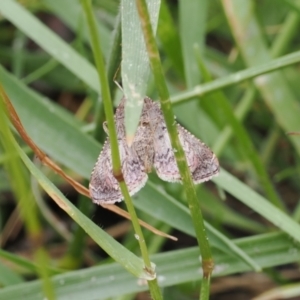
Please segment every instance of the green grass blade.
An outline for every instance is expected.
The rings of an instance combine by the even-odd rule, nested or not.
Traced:
[[[266,231],[266,227],[262,224],[248,216],[242,215],[238,212],[234,211],[233,209],[228,206],[226,202],[222,201],[211,193],[207,188],[202,187],[197,189],[197,193],[200,199],[204,199],[201,202],[201,206],[206,215],[208,216],[212,224],[220,225],[220,221],[224,226],[230,226],[247,232],[256,233],[262,233]]]
[[[52,12],[58,17],[71,29],[75,32],[77,31],[79,26],[83,26],[83,37],[85,42],[89,42],[89,38],[88,29],[84,26],[82,9],[79,0],[66,0],[58,1],[46,0],[42,0],[42,3]],[[98,33],[101,37],[102,43],[102,47],[101,49],[105,57],[108,57],[109,53],[108,51],[109,49],[108,45],[110,44],[110,31],[99,22],[97,22]]]
[[[222,115],[230,126],[236,137],[238,137],[238,141],[242,148],[243,153],[250,160],[262,186],[263,187],[269,201],[284,211],[284,205],[275,190],[267,172],[246,130],[236,117],[232,111],[229,99],[225,95],[222,91],[217,91],[214,93],[209,95],[205,105],[211,110],[213,115],[216,116],[215,111],[215,107],[217,106]],[[199,67],[202,71],[203,77],[205,82],[211,82],[211,76],[202,59],[199,52],[197,50],[197,55]]]
[[[108,132],[110,140],[112,165],[112,171],[114,176],[117,180],[127,207],[130,217],[140,248],[144,264],[142,269],[146,277],[151,295],[153,298],[158,300],[162,299],[161,292],[157,283],[156,276],[155,267],[150,260],[147,247],[131,198],[129,194],[129,190],[125,181],[125,175],[123,178],[123,160],[121,163],[119,148],[119,132],[117,132],[118,126],[116,126],[113,111],[110,91],[104,63],[103,55],[100,48],[100,40],[97,34],[96,22],[92,7],[92,4],[91,0],[81,0],[82,6],[85,13],[91,39],[91,44],[96,65],[103,98],[103,102],[107,121]]]
[[[61,300],[66,297],[70,297],[74,300],[86,300],[114,298],[122,294],[134,293],[147,290],[147,286],[140,283],[117,264],[113,263],[54,276],[53,280],[57,295]],[[236,244],[244,250],[248,255],[253,256],[256,262],[265,268],[299,261],[300,257],[300,247],[284,234],[273,233],[271,234],[236,240]],[[196,246],[192,248],[166,252],[153,255],[152,259],[157,265],[160,276],[158,279],[161,287],[165,287],[187,282],[201,279],[201,273],[198,266],[199,258],[199,252]],[[41,290],[40,281],[34,281],[29,283],[12,286],[0,290],[0,298],[4,300],[19,300],[22,294],[22,300],[39,300]],[[221,276],[249,271],[250,267],[243,262],[231,256],[217,251],[213,253],[216,262],[216,266],[214,276]]]
[[[0,249],[0,257],[1,257],[3,261],[7,261],[11,264],[12,263],[16,265],[20,268],[25,270],[28,273],[33,273],[38,274],[38,266],[30,260],[28,260],[22,257],[16,255],[4,250]],[[51,266],[47,266],[49,274],[54,275],[56,275],[64,272],[65,271]]]
[[[286,60],[288,56],[300,57],[299,52],[276,59],[272,61],[271,56],[267,48],[265,39],[252,8],[252,1],[246,0],[235,2],[227,2],[223,1],[223,5],[241,53],[246,63],[250,67],[256,67],[269,62],[270,65]],[[284,76],[279,71],[274,73],[258,77],[254,82],[262,95],[268,107],[272,110],[277,122],[285,132],[294,131],[300,129],[300,107],[296,98],[289,86]],[[290,140],[300,155],[300,138],[289,136]],[[248,18],[243,17],[245,12]],[[248,31],[251,27],[251,33]],[[273,70],[279,69],[279,66]],[[240,32],[243,32],[242,37]],[[251,46],[252,51],[249,50]]]
[[[146,95],[146,91],[150,75],[150,70],[149,61],[141,29],[136,6],[134,5],[132,0],[124,0],[121,2],[122,18],[122,62],[121,67],[123,91],[126,98],[127,99],[125,109],[125,121],[126,135],[132,139],[134,135],[139,122],[140,116],[143,106],[143,100]],[[160,0],[151,0],[147,2],[149,12],[151,17],[151,21],[154,32],[156,32],[160,4]]]
[[[184,70],[182,53],[181,46],[181,42],[176,27],[175,23],[172,19],[171,13],[166,2],[166,0],[162,0],[160,10],[159,20],[157,32],[160,40],[162,44],[163,49],[166,53],[168,58],[172,61],[172,66],[177,72],[181,78],[184,78]]]
[[[129,251],[116,241],[104,231],[93,223],[91,220],[84,215],[70,202],[64,196],[42,172],[35,167],[35,166],[24,153],[21,148],[18,147],[18,151],[24,163],[32,174],[47,193],[52,196],[57,197],[56,203],[88,233],[102,249],[108,253],[111,257],[122,265],[126,269],[137,277],[148,279],[147,273],[143,270],[144,266],[142,260]]]
[[[87,179],[89,177],[100,150],[100,146],[96,141],[79,130],[80,127],[74,122],[69,121],[70,115],[67,117],[67,112],[61,113],[61,109],[57,109],[50,101],[46,101],[40,96],[11,75],[4,68],[0,66],[0,81],[11,100],[26,130],[29,135],[41,149],[58,162],[70,168]],[[84,144],[86,148],[79,146]]]
[[[179,2],[180,33],[184,65],[186,82],[188,89],[200,83],[200,73],[196,65],[194,50],[194,47],[197,46],[203,53],[204,49],[205,34],[206,26],[207,10],[209,1],[191,0],[187,2]]]
[[[2,0],[0,3],[0,10],[2,15],[10,21],[18,28],[34,41],[42,48],[84,82],[93,89],[99,92],[99,84],[98,84],[96,71],[92,65],[83,57],[81,56],[65,42],[50,30],[35,17],[27,11],[18,3],[12,0]]]
[[[296,240],[300,242],[300,225],[293,220],[293,219],[271,204],[268,201],[244,184],[223,169],[222,169],[219,176],[212,180],[217,184],[225,190],[234,196],[239,200],[265,218],[270,222],[285,232]]]
[[[19,284],[23,282],[24,282],[23,278],[17,273],[13,271],[2,263],[1,261],[0,264],[0,283],[1,287],[3,287],[11,285]]]
[[[135,202],[135,206],[152,217],[159,219],[172,227],[184,232],[195,237],[196,237],[195,231],[190,214],[189,209],[175,199],[171,196],[157,188],[155,186],[152,182],[148,182],[146,186],[140,192]],[[259,271],[261,268],[247,255],[223,234],[215,229],[208,222],[204,222],[207,229],[210,244],[215,247],[223,251],[239,257],[252,267],[255,270]],[[154,210],[152,207],[159,208]]]
[[[192,178],[183,149],[178,136],[177,126],[171,106],[169,93],[165,79],[158,49],[154,36],[154,32],[150,20],[149,14],[145,0],[136,0],[139,16],[151,67],[160,98],[161,107],[166,126],[176,161],[176,162],[184,188],[190,211],[202,260],[203,277],[200,294],[201,294],[204,300],[209,298],[209,291],[210,279],[214,264],[212,258],[210,246],[206,236],[205,227],[199,203],[197,197],[194,184]]]
[[[189,90],[182,92],[172,96],[172,103],[176,104],[182,102],[186,101],[195,97],[198,97],[203,95],[235,84],[240,83],[248,79],[251,79],[260,75],[267,73],[289,66],[300,62],[300,50],[273,60],[267,63],[264,60],[260,65],[254,66],[244,70],[236,72],[222,78],[215,79],[214,81],[204,84],[195,86]]]

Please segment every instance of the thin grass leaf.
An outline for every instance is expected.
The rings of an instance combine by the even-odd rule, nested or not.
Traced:
[[[141,29],[136,7],[132,0],[122,0],[121,4],[122,16],[122,61],[121,68],[123,92],[126,98],[125,113],[125,126],[127,138],[130,143],[133,139],[137,127],[139,122],[140,116],[142,110],[147,87],[150,75],[150,67],[144,40]],[[153,31],[156,32],[160,4],[160,0],[149,0],[147,3],[151,20]]]
[[[135,206],[144,212],[157,219],[161,220],[172,227],[184,232],[192,236],[196,237],[196,234],[190,214],[189,209],[172,197],[161,190],[156,188],[153,183],[149,182],[139,194],[135,202]],[[223,234],[214,228],[207,222],[204,223],[207,230],[210,244],[220,250],[238,257],[243,260],[255,270],[257,271],[261,270],[260,266],[255,263],[252,258],[247,255]],[[157,209],[153,209],[154,206]]]
[[[49,259],[48,255],[44,249],[41,242],[42,238],[42,234],[40,221],[38,217],[36,204],[35,204],[34,199],[29,187],[28,180],[28,175],[25,171],[20,158],[17,154],[17,150],[15,146],[15,141],[8,124],[7,117],[7,109],[4,105],[4,100],[1,93],[0,110],[0,137],[1,143],[5,152],[11,156],[6,161],[6,167],[12,187],[12,189],[18,204],[18,209],[21,221],[24,222],[24,227],[28,235],[28,239],[34,246],[33,259],[39,266],[38,270],[39,276],[42,279],[43,291],[46,297],[50,299],[54,299],[53,286],[49,279],[50,276],[46,267]]]
[[[189,100],[195,97],[198,97],[211,92],[233,85],[258,76],[267,73],[289,66],[300,62],[300,50],[273,60],[267,63],[263,61],[260,65],[254,66],[244,70],[236,72],[223,78],[218,78],[211,82],[193,87],[192,89],[182,92],[172,96],[172,103],[176,104],[182,102]]]
[[[244,0],[236,2],[232,2],[223,0],[222,2],[238,46],[245,61],[248,66],[259,66],[263,63],[269,62],[269,65],[287,60],[288,55],[272,61],[264,38],[252,7],[252,1]],[[273,113],[277,122],[285,132],[293,131],[296,128],[300,128],[300,107],[298,101],[289,87],[287,82],[280,72],[274,72],[274,73],[258,77],[254,81],[256,86],[263,96],[266,103]],[[289,136],[290,141],[291,141],[298,153],[300,153],[300,139]],[[288,56],[300,57],[299,51]],[[246,11],[247,18],[242,16]],[[250,46],[252,50],[249,52]],[[251,27],[251,33],[249,30]]]
[[[38,274],[38,266],[30,260],[28,260],[24,258],[4,250],[0,249],[0,257],[4,260],[14,264],[20,268],[25,270],[29,273],[33,273]],[[56,268],[51,266],[47,266],[49,274],[54,275],[56,275],[64,272],[64,270]]]
[[[40,96],[11,75],[4,68],[0,66],[0,81],[11,100],[25,128],[29,135],[36,143],[44,151],[51,157],[58,162],[69,167],[80,175],[89,178],[91,172],[100,150],[100,145],[93,139],[80,131],[78,124],[69,122],[70,116],[66,117],[66,112],[63,114],[50,101],[46,101]],[[84,149],[79,145],[85,145]],[[81,151],[75,150],[81,148]],[[86,149],[89,149],[88,154]]]
[[[19,284],[25,281],[24,280],[17,272],[12,271],[9,267],[5,266],[1,261],[0,264],[0,283],[1,287],[2,287]]]
[[[12,0],[2,0],[0,3],[0,11],[2,15],[10,21],[18,28],[34,41],[54,58],[73,73],[90,87],[99,92],[99,88],[96,71],[92,65],[87,60],[81,56],[65,42],[50,30],[35,17],[27,11],[19,4]]]
[[[115,120],[113,114],[112,104],[108,81],[104,64],[103,56],[99,46],[100,40],[97,35],[97,31],[95,17],[93,13],[91,0],[81,0],[82,5],[86,18],[91,38],[91,45],[93,50],[94,58],[96,63],[99,80],[101,86],[101,90],[104,100],[104,107],[106,116],[111,148],[112,169],[114,177],[117,179],[119,185],[129,213],[131,218],[132,223],[140,248],[143,261],[143,271],[146,275],[145,279],[147,279],[150,292],[152,297],[158,300],[162,299],[161,292],[156,279],[155,265],[152,264],[150,260],[146,243],[129,193],[129,190],[123,176],[122,172],[123,160],[121,163],[119,148],[118,136],[116,130]]]
[[[214,93],[209,95],[209,101],[205,101],[207,106],[211,109],[213,115],[216,115],[213,108],[217,106],[219,111],[222,111],[223,116],[230,125],[233,132],[238,138],[238,141],[242,148],[242,150],[247,158],[251,161],[252,165],[255,170],[260,182],[264,189],[268,199],[272,203],[284,211],[285,207],[282,201],[279,197],[275,190],[267,172],[264,167],[260,158],[246,130],[241,123],[237,119],[232,111],[229,100],[222,91],[217,91]],[[202,72],[204,81],[209,83],[212,79],[211,76],[203,61],[202,57],[200,55],[199,51],[196,52],[199,67]]]
[[[159,20],[157,32],[159,39],[162,44],[163,50],[167,53],[167,58],[172,61],[172,66],[177,72],[181,78],[184,78],[184,70],[182,52],[181,47],[181,43],[178,32],[177,32],[175,23],[172,19],[171,13],[166,2],[166,0],[162,0],[160,10]]]
[[[45,5],[47,9],[48,9],[61,19],[67,26],[75,32],[80,28],[83,32],[82,33],[85,42],[89,43],[89,37],[88,30],[83,22],[84,18],[79,0],[65,0],[59,1],[45,0],[40,1]],[[101,22],[97,22],[98,33],[100,37],[101,35],[102,45],[103,45],[101,49],[103,53],[105,58],[107,58],[109,54],[109,47],[111,39],[109,30],[105,27],[103,25]]]
[[[219,176],[213,179],[212,180],[226,191],[233,195],[239,200],[265,218],[270,222],[285,232],[296,240],[300,242],[300,225],[293,220],[293,219],[271,204],[265,199],[247,186],[242,183],[226,171],[222,169]]]
[[[156,85],[159,93],[161,106],[168,133],[170,138],[171,146],[174,152],[181,179],[184,187],[190,210],[191,215],[202,260],[203,278],[200,291],[200,296],[202,300],[208,299],[211,274],[213,269],[213,261],[210,246],[205,231],[202,215],[196,193],[191,174],[189,170],[187,162],[183,148],[179,140],[176,122],[172,111],[169,93],[164,76],[157,45],[154,38],[154,35],[150,20],[149,14],[145,0],[137,0],[136,3],[141,23],[141,25],[150,62]]]
[[[211,223],[215,226],[215,225],[220,225],[220,221],[224,225],[233,227],[245,231],[255,233],[262,233],[266,231],[266,227],[262,224],[248,216],[242,215],[240,213],[229,207],[225,201],[220,201],[220,199],[214,196],[207,188],[202,187],[197,189],[197,194],[201,202],[201,207],[205,213],[205,215],[208,215]],[[214,220],[218,220],[215,223]]]
[[[147,273],[143,270],[144,266],[142,260],[129,251],[102,230],[83,214],[71,203],[64,196],[47,178],[40,170],[38,170],[20,148],[16,144],[18,152],[24,163],[32,174],[43,188],[55,201],[60,207],[84,229],[95,241],[95,242],[113,258],[117,261],[126,269],[138,277],[148,279]]]
[[[113,263],[72,272],[53,277],[54,284],[56,293],[59,299],[66,299],[71,297],[74,300],[92,300],[96,298],[100,300],[125,294],[134,293],[147,290],[147,286],[144,285],[131,275],[129,274],[116,263]],[[300,248],[289,238],[286,235],[278,233],[269,234],[235,240],[235,243],[245,251],[248,255],[253,256],[258,264],[265,268],[282,264],[297,262],[300,258]],[[160,286],[165,287],[187,282],[201,279],[201,273],[199,269],[199,252],[196,246],[191,248],[156,254],[151,257],[158,267]],[[0,290],[0,297],[4,300],[19,300],[21,294],[23,300],[39,300],[41,297],[41,281],[33,281],[33,282],[17,285]],[[216,262],[216,266],[214,274],[215,277],[245,272],[250,270],[246,264],[229,255],[217,251],[213,253]]]
[[[186,82],[188,89],[200,83],[200,73],[195,63],[194,47],[196,46],[203,51],[204,49],[205,34],[208,3],[210,1],[203,1],[191,0],[187,2],[179,2],[180,31],[180,35],[183,55],[185,74]]]

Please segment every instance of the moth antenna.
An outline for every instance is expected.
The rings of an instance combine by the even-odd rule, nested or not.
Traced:
[[[120,65],[119,65],[114,75],[113,80],[114,82],[121,91],[123,92],[123,89],[121,85],[117,80],[117,77],[119,73],[120,69]]]

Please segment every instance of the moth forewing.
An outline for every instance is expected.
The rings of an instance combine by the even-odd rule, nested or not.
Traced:
[[[211,178],[219,173],[219,164],[218,160],[215,155],[209,147],[200,140],[194,136],[184,128],[178,124],[177,127],[179,138],[183,148],[189,168],[191,172],[194,183],[197,184],[211,179]]]
[[[116,179],[113,174],[111,151],[111,146],[108,138],[99,156],[96,164],[92,172],[89,187],[91,197],[94,202],[100,204],[112,204],[116,202],[120,202],[123,198],[118,181]],[[147,180],[147,175],[134,148],[128,146],[126,142],[124,120],[124,108],[125,100],[123,97],[117,109],[114,117],[116,126],[119,150],[123,177],[127,185],[130,196],[134,194],[144,186]]]

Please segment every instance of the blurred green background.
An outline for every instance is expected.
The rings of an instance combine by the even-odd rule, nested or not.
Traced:
[[[161,4],[158,22],[157,39],[164,71],[177,121],[214,150],[222,167],[220,175],[211,182],[196,187],[206,223],[215,263],[211,289],[211,299],[300,299],[299,245],[300,235],[299,174],[300,136],[287,134],[300,131],[299,47],[300,1],[276,0],[169,1],[163,0]],[[150,299],[146,284],[131,274],[137,275],[140,266],[138,245],[129,222],[118,216],[93,204],[35,159],[32,152],[8,123],[1,105],[0,131],[0,299]],[[66,173],[87,186],[91,171],[106,137],[101,127],[105,118],[84,14],[79,0],[38,0],[25,1],[1,0],[0,8],[0,83],[10,98],[28,134],[42,150],[61,166]],[[198,299],[201,272],[195,235],[182,186],[161,181],[153,171],[147,184],[133,199],[139,217],[155,227],[179,238],[178,242],[167,240],[144,230],[147,246],[157,267],[157,277],[165,299]],[[110,86],[116,106],[123,95],[113,81],[115,74],[118,80],[122,45],[119,0],[96,0],[93,4]],[[158,95],[152,76],[147,87],[147,95],[157,101]],[[45,192],[59,195],[61,201],[53,201]],[[21,147],[15,146],[14,137]],[[132,44],[132,51],[138,46]]]

